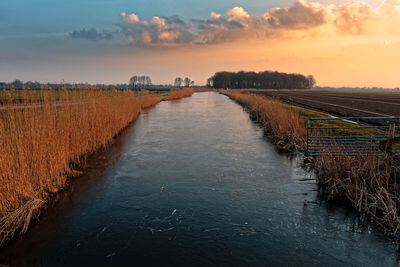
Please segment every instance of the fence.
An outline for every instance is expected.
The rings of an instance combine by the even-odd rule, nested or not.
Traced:
[[[310,118],[307,122],[307,156],[351,156],[381,155],[388,154],[400,154],[400,117],[354,117],[334,118]]]

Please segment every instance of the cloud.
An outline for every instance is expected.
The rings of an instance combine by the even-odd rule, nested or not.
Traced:
[[[263,15],[263,19],[273,28],[298,29],[308,29],[320,26],[326,23],[326,12],[323,6],[319,4],[315,3],[308,3],[302,0],[296,0],[292,6],[288,8],[276,8],[269,10]]]
[[[234,7],[223,14],[211,12],[209,19],[194,19],[186,21],[177,16],[163,17],[154,16],[152,19],[143,21],[134,13],[129,14],[125,12],[121,13],[121,19],[119,26],[132,44],[148,46],[158,46],[188,44],[197,45],[211,44],[231,41],[236,39],[255,38],[296,38],[309,35],[355,35],[378,34],[392,34],[400,32],[400,0],[386,0],[379,8],[374,9],[362,1],[354,1],[344,5],[326,5],[316,2],[311,2],[304,0],[295,0],[292,6],[285,8],[275,8],[269,9],[261,16],[251,15],[243,7]]]
[[[209,19],[203,20],[191,20],[197,28],[197,36],[196,40],[198,44],[207,44],[218,43],[246,37],[257,37],[257,35],[265,35],[261,26],[261,19],[258,17],[249,15],[242,7],[234,7],[226,12],[224,15],[211,12]]]
[[[113,38],[112,34],[104,31],[93,28],[87,29],[83,28],[83,29],[74,31],[69,34],[71,38],[80,39],[98,40],[101,39],[108,40]]]
[[[372,18],[374,16],[373,11],[370,6],[362,2],[353,2],[344,6],[338,7],[333,8],[333,14],[335,15],[334,24],[339,32],[343,33],[358,34],[362,34],[366,32],[368,23]]]
[[[241,7],[235,7],[227,11],[227,13],[226,13],[228,17],[227,19],[229,22],[234,21],[244,26],[248,26],[251,21],[251,16]]]
[[[221,18],[222,16],[222,14],[218,14],[213,11],[210,13],[210,16],[211,18],[216,20]]]
[[[141,21],[135,13],[129,14],[124,12],[120,14],[123,21],[119,24],[123,32],[132,44],[151,45],[170,45],[182,43],[191,43],[195,38],[195,34],[193,33],[192,26],[181,19],[177,16],[163,17],[154,16],[150,21]]]

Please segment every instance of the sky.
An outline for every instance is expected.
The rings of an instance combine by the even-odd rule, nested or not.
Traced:
[[[217,71],[262,71],[267,70],[314,75],[319,86],[400,87],[400,0],[367,0],[363,1],[343,0],[247,0],[239,1],[217,0],[58,0],[0,0],[0,81],[10,81],[17,79],[44,82],[80,82],[113,84],[126,83],[132,75],[142,74],[151,76],[154,83],[172,83],[175,77],[189,77],[201,86]]]

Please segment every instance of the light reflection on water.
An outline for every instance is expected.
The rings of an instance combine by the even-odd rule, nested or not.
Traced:
[[[359,227],[357,216],[344,208],[318,201],[317,186],[303,170],[297,167],[297,162],[278,154],[273,146],[265,139],[262,129],[250,121],[247,114],[237,105],[224,96],[213,93],[201,93],[189,98],[171,102],[163,102],[150,111],[144,112],[132,128],[107,152],[90,165],[88,174],[74,182],[74,193],[64,197],[56,208],[50,210],[49,215],[26,236],[15,241],[0,253],[0,263],[24,263],[39,265],[77,264],[84,265],[145,265],[336,265],[397,265],[395,245],[378,233],[373,233],[369,227]]]

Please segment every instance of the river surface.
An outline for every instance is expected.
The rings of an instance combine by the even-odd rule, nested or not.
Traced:
[[[0,264],[16,265],[21,264],[42,266],[77,265],[90,266],[113,265],[262,266],[289,265],[324,265],[328,266],[347,265],[370,266],[397,265],[398,261],[395,244],[368,226],[361,226],[357,216],[346,208],[319,200],[316,182],[313,175],[307,174],[298,166],[298,161],[279,154],[264,136],[262,128],[251,121],[244,110],[225,96],[214,93],[199,93],[190,98],[160,103],[153,109],[143,112],[137,121],[108,151],[101,153],[90,163],[86,174],[72,183],[72,190],[62,198],[56,207],[50,208],[40,224],[34,226],[28,234],[15,240],[0,252]]]

